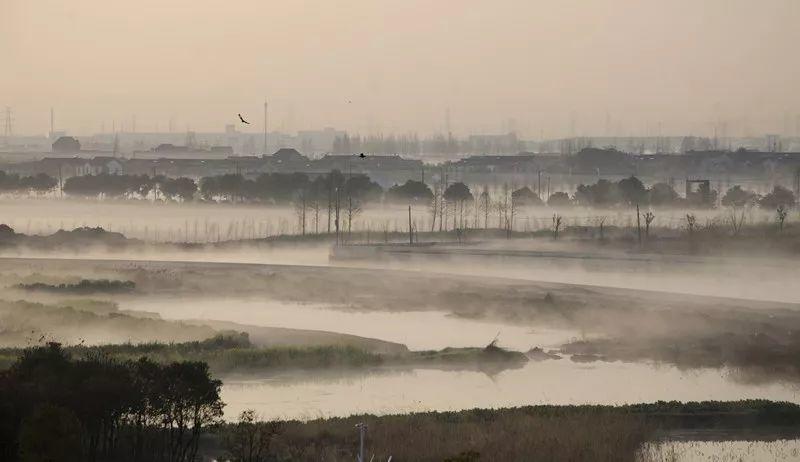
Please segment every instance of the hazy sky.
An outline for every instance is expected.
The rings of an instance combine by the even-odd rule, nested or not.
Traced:
[[[655,134],[660,121],[663,133],[711,134],[716,120],[725,119],[729,133],[795,132],[800,124],[800,0],[452,0],[285,1],[251,0],[0,0],[0,106],[14,107],[16,133],[45,133],[49,128],[49,107],[56,108],[57,127],[79,134],[111,129],[112,120],[130,130],[134,114],[138,131],[166,130],[171,117],[176,130],[220,130],[241,111],[255,124],[244,130],[261,131],[264,97],[270,99],[270,128],[289,130],[333,126],[354,131],[418,131],[425,133],[444,129],[446,107],[450,108],[453,132],[497,132],[514,128],[529,137],[575,134]]]

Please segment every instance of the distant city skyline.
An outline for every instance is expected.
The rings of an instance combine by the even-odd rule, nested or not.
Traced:
[[[529,139],[571,136],[686,134],[709,136],[724,130],[730,135],[795,134],[800,130],[800,65],[794,57],[800,38],[800,3],[795,0],[724,0],[652,2],[613,0],[551,2],[512,0],[498,2],[356,1],[305,3],[242,0],[233,5],[192,1],[122,0],[113,9],[104,1],[4,0],[0,3],[0,49],[4,72],[0,73],[0,108],[13,107],[15,133],[40,134],[49,131],[51,106],[56,110],[58,128],[80,135],[123,128],[140,131],[166,131],[172,120],[173,131],[219,131],[243,112],[254,124],[240,130],[260,133],[264,98],[270,101],[270,129],[288,132],[330,126],[353,133],[444,133],[449,126],[455,134],[517,132]]]
[[[587,118],[574,115],[574,122],[568,121],[561,130],[546,131],[535,127],[531,122],[522,122],[515,118],[504,119],[494,124],[481,124],[471,128],[467,127],[460,129],[451,125],[450,133],[460,137],[475,135],[516,133],[526,139],[556,139],[578,137],[645,137],[668,136],[737,137],[758,137],[770,134],[785,136],[800,136],[800,115],[787,112],[758,120],[742,117],[721,118],[697,124],[684,130],[676,127],[671,128],[663,121],[640,121],[638,128],[624,129],[627,125],[609,115],[604,115],[607,127],[598,128]],[[55,115],[55,131],[77,136],[88,136],[105,133],[185,133],[189,131],[209,133],[224,133],[231,124],[237,132],[254,134],[263,133],[263,116],[255,113],[250,118],[253,122],[250,126],[239,123],[235,118],[217,126],[197,124],[174,117],[145,119],[138,115],[132,115],[127,118],[104,120],[94,124],[70,123],[70,113],[53,108]],[[334,129],[352,134],[371,135],[379,134],[394,135],[414,133],[424,136],[448,133],[446,124],[419,129],[382,127],[380,123],[349,128],[332,123],[312,126],[295,125],[294,128],[276,114],[270,113],[271,125],[269,132],[293,134],[303,131]],[[9,106],[12,112],[14,135],[25,136],[40,136],[50,134],[50,108],[43,114],[33,114],[27,110]],[[0,107],[0,123],[5,121],[5,107]],[[27,119],[36,119],[35,124]]]

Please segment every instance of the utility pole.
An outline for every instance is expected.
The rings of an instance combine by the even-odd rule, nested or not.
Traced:
[[[412,218],[411,205],[409,205],[408,208],[408,216],[409,236],[409,244],[413,246],[413,237],[412,222]]]
[[[640,212],[639,205],[638,202],[636,207],[637,213],[637,233],[639,246],[641,246],[642,242],[641,228],[640,217]]]
[[[541,169],[539,169],[538,172],[538,195],[541,200],[541,194],[542,190],[541,185]]]
[[[268,125],[267,126],[268,117],[268,107],[266,98],[264,101],[264,155],[267,155],[267,131]]]
[[[355,425],[359,429],[359,451],[358,462],[365,462],[365,456],[364,452],[365,448],[365,440],[367,425],[362,422]]]
[[[336,191],[335,216],[335,222],[336,242],[336,246],[339,246],[340,242],[340,236],[339,227],[340,219],[339,221],[340,215],[340,190],[337,186]]]

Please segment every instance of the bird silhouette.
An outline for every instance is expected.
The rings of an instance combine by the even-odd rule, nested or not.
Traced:
[[[359,154],[359,158],[362,158],[363,159],[367,157],[363,152]]]
[[[250,124],[249,122],[245,120],[241,114],[237,114],[241,122],[245,124]]]

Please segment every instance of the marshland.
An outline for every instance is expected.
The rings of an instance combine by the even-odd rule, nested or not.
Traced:
[[[798,0],[641,2],[636,0],[459,2],[356,0],[321,2],[146,0],[0,1],[0,462],[360,462],[627,461],[631,462],[800,461],[800,120]]]
[[[265,456],[284,460],[347,460],[353,453],[354,423],[367,422],[371,454],[403,460],[492,460],[510,450],[504,458],[552,457],[561,460],[614,460],[622,452],[632,460],[688,460],[716,450],[792,452],[795,435],[791,430],[800,377],[795,360],[800,349],[800,293],[791,283],[797,228],[791,217],[778,224],[757,202],[735,213],[727,208],[650,207],[648,213],[669,219],[635,224],[636,209],[519,206],[515,218],[536,216],[541,228],[513,228],[503,215],[498,227],[480,225],[421,231],[406,208],[372,203],[353,230],[303,233],[302,214],[285,208],[231,203],[153,203],[145,199],[92,200],[25,198],[34,210],[105,207],[136,219],[140,234],[109,212],[106,225],[87,214],[74,230],[47,231],[62,225],[58,214],[43,213],[30,221],[30,234],[5,226],[0,263],[0,360],[10,391],[29,378],[12,379],[40,355],[81,368],[116,368],[135,375],[142,360],[151,368],[198,364],[210,387],[197,434],[173,443],[185,445],[186,457],[234,457],[243,434],[259,436]],[[251,216],[255,209],[267,220],[293,220],[293,232],[270,234],[267,225],[213,239],[181,239],[219,210],[230,216]],[[156,452],[172,450],[133,432],[124,407],[111,422],[101,417],[100,428],[120,434],[87,450],[97,457],[146,457],[126,437]],[[706,403],[745,415],[769,415],[750,420],[717,410],[701,418],[671,419],[676,403]],[[183,213],[184,229],[177,225],[167,240],[154,237],[164,215],[179,221]],[[370,228],[369,216],[394,217],[398,228],[378,232]],[[423,452],[391,447],[392,440],[418,438]],[[468,434],[497,426],[498,434],[477,439]],[[575,429],[603,426],[609,434],[602,437]],[[676,216],[687,222],[700,215],[701,223],[674,225]],[[669,402],[663,409],[629,406]],[[781,417],[775,421],[763,405],[773,406]],[[611,217],[603,220],[579,218],[588,213]],[[730,446],[712,446],[707,440],[731,441]],[[62,408],[41,410],[67,418]],[[775,442],[740,446],[751,439]],[[25,422],[31,411],[15,408]]]

